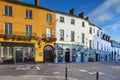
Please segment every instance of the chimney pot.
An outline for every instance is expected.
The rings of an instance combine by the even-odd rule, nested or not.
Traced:
[[[80,18],[84,18],[84,12],[81,12],[79,15]]]
[[[35,5],[38,6],[40,5],[40,0],[35,0]]]
[[[89,21],[89,17],[84,18]]]
[[[72,8],[69,12],[70,14],[75,15],[75,8]]]

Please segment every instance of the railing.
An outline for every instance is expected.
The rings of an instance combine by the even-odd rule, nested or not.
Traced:
[[[30,33],[30,35],[26,35],[26,32],[15,31],[8,33],[7,34],[4,30],[0,30],[0,38],[2,38],[6,40],[10,39],[15,40],[27,40],[36,39],[37,37],[36,33]]]
[[[43,34],[41,38],[41,40],[48,42],[51,42],[56,41],[55,35],[47,34]]]

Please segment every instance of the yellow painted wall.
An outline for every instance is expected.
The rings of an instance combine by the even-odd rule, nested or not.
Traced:
[[[52,35],[55,35],[55,24],[52,24],[51,26],[50,22],[47,22],[46,17],[46,15],[47,13],[52,14],[52,23],[55,23],[55,12],[50,10],[43,9],[39,7],[39,8],[31,6],[23,5],[12,2],[13,3],[2,0],[0,0],[0,30],[4,30],[4,24],[5,22],[12,23],[13,27],[12,25],[13,32],[16,31],[25,32],[25,25],[32,25],[32,30],[33,34],[35,32],[37,35],[38,36],[41,38],[42,35],[46,33],[46,29],[47,27],[52,28]],[[40,51],[41,52],[43,53],[43,49],[45,45],[53,45],[54,43],[55,42],[47,43],[41,42],[45,44],[41,44],[41,45],[40,49],[39,46],[38,46],[36,41],[34,40],[35,41],[31,41],[31,43],[34,42],[36,42],[36,61],[43,61],[43,56],[39,56]],[[12,6],[13,16],[5,16],[4,13],[4,7],[5,5],[10,6]],[[25,13],[26,9],[28,9],[32,10],[32,19],[26,19],[25,17]],[[3,41],[1,38],[0,41]],[[11,41],[10,39],[9,42]]]

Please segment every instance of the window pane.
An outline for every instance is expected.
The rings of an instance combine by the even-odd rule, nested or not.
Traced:
[[[60,30],[60,40],[64,40],[64,30]]]
[[[9,34],[12,34],[12,24],[9,24]]]
[[[4,14],[8,16],[12,16],[12,7],[10,6],[5,6],[4,9]]]
[[[52,32],[51,28],[46,28],[46,37],[51,37],[52,36]]]
[[[9,7],[9,16],[12,16],[12,7]]]
[[[31,20],[32,16],[32,10],[26,10],[26,18],[30,18]]]
[[[3,54],[4,56],[7,55],[7,47],[3,47]]]
[[[74,41],[74,31],[71,31],[71,41]]]
[[[90,26],[89,31],[89,33],[92,34],[92,28]]]
[[[64,22],[64,17],[60,17],[60,22]]]
[[[84,40],[85,36],[83,32],[82,34],[82,43],[84,43],[84,42],[85,38]]]
[[[47,20],[48,22],[52,22],[52,15],[51,14],[47,14]]]
[[[83,21],[82,23],[82,27],[85,27],[85,23]]]
[[[92,48],[92,42],[93,41],[89,40],[89,47]]]
[[[26,10],[26,18],[28,18],[28,10]]]
[[[9,24],[5,23],[5,34],[8,34],[8,25]]]
[[[8,9],[6,5],[5,8],[5,15],[8,15]]]
[[[73,19],[71,19],[71,24],[75,24],[75,20]]]
[[[29,18],[32,18],[32,10],[29,10]]]
[[[5,23],[5,34],[12,34],[12,24],[10,23]]]
[[[26,25],[26,36],[32,36],[32,26],[30,25]]]

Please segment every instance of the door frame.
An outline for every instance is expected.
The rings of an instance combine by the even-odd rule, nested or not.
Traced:
[[[14,64],[18,63],[17,62],[16,58],[16,54],[17,48],[20,48],[22,51],[23,52],[23,48],[24,47],[18,46],[17,46],[13,48],[13,53],[14,51],[13,56],[14,56],[13,61],[14,59]],[[22,54],[22,62],[24,62],[24,53],[23,53]]]
[[[54,60],[52,59],[54,59],[52,55],[54,54],[54,50],[53,46],[49,45],[46,45],[46,47],[45,45],[43,49],[44,55],[43,59],[44,61],[42,62],[54,62]],[[52,51],[51,56],[52,60],[50,61],[46,61],[45,58],[46,57],[45,52],[45,48],[48,46],[51,47]]]

